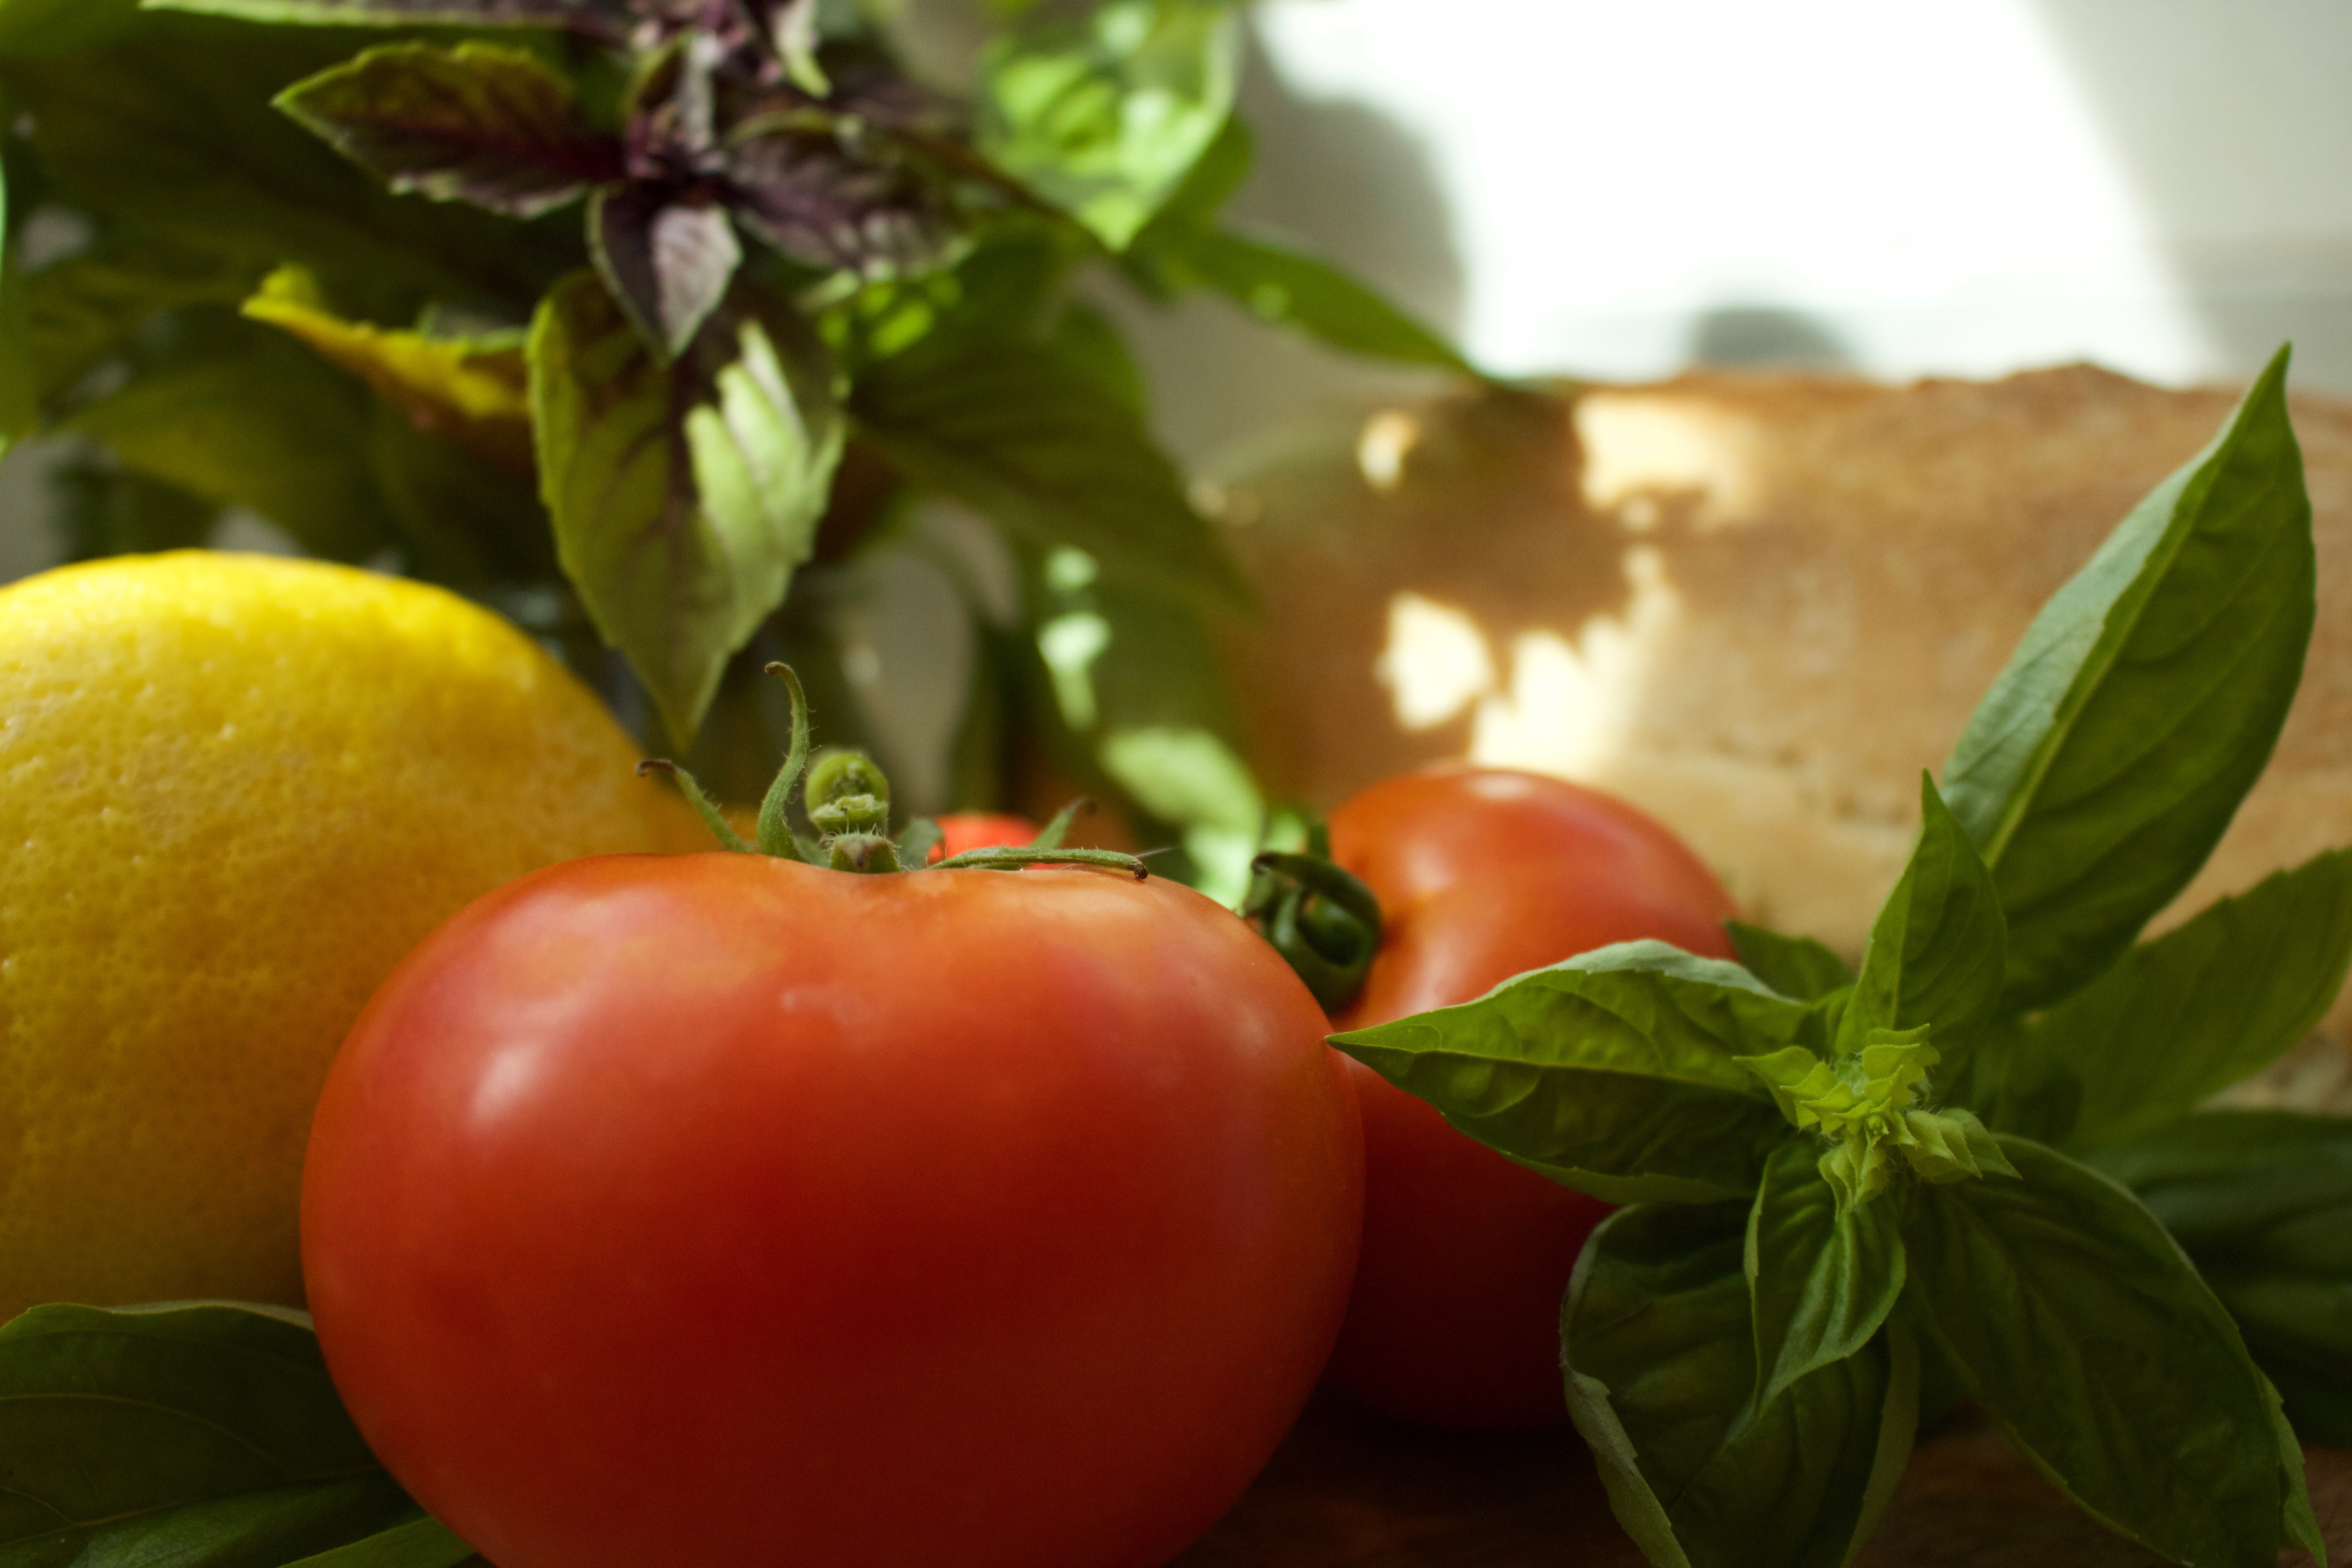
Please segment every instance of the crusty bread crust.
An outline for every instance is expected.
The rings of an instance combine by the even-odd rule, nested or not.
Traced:
[[[2147,491],[2206,443],[2233,407],[2233,391],[2166,391],[2082,364],[1983,383],[1936,380],[1898,387],[1818,376],[1694,374],[1655,385],[1583,387],[1563,401],[1479,398],[1379,413],[1357,429],[1354,453],[1307,450],[1223,486],[1223,512],[1266,611],[1233,646],[1253,751],[1276,791],[1328,805],[1372,778],[1426,759],[1464,756],[1558,773],[1618,792],[1675,826],[1719,872],[1752,917],[1855,952],[1908,850],[1921,768],[1935,769],[2038,607]],[[2299,395],[2292,403],[2315,512],[2319,617],[2301,691],[2272,764],[2207,867],[2158,927],[2328,847],[2352,843],[2352,401]]]

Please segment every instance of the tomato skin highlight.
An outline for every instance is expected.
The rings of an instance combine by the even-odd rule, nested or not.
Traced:
[[[1710,957],[1734,956],[1721,923],[1734,908],[1715,877],[1662,826],[1607,795],[1538,775],[1449,765],[1399,776],[1367,788],[1329,817],[1332,859],[1370,885],[1384,909],[1383,939],[1364,991],[1332,1021],[1335,1031],[1356,1028],[1475,998],[1513,975],[1612,942],[1654,937]],[[1326,1380],[1365,1406],[1402,1419],[1461,1429],[1530,1429],[1567,1419],[1559,1364],[1559,1309],[1578,1252],[1611,1205],[1518,1166],[1447,1125],[1435,1109],[1352,1062],[1363,1117],[1367,1173],[1365,1227],[1356,1285]]]
[[[329,1367],[369,1443],[412,1495],[501,1568],[677,1568],[952,1563],[1025,1568],[1147,1568],[1205,1531],[1261,1467],[1310,1392],[1338,1327],[1352,1272],[1361,1203],[1361,1140],[1346,1063],[1321,1045],[1322,1015],[1282,962],[1231,914],[1179,885],[1072,868],[852,876],[749,855],[582,860],[521,879],[468,908],[419,947],[371,1003],[332,1068],[312,1131],[302,1211],[306,1283]]]

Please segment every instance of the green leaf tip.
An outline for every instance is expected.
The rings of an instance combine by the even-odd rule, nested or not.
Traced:
[[[2282,349],[2210,443],[2144,498],[2038,614],[1959,736],[1942,773],[1946,797],[1993,871],[2008,928],[2001,1012],[2025,1014],[2063,999],[2102,974],[2200,869],[2270,756],[2297,687],[2315,621],[2316,567],[2303,461],[2287,405]]]

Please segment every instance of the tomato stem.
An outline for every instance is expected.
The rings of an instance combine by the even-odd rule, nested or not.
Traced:
[[[689,805],[718,840],[721,848],[732,853],[754,853],[753,846],[743,840],[689,773],[669,759],[654,758],[639,761],[635,771],[641,777],[658,771],[675,781]]]
[[[1294,969],[1328,1014],[1340,1010],[1362,989],[1379,947],[1383,922],[1378,900],[1368,886],[1320,853],[1266,852],[1253,859],[1255,876],[1242,911]]]
[[[1027,847],[1038,850],[1059,849],[1065,842],[1070,829],[1077,816],[1093,813],[1095,806],[1093,801],[1083,795],[1070,801],[1037,834]]]
[[[957,868],[1018,869],[1024,866],[1068,864],[1106,866],[1130,872],[1138,881],[1148,879],[1149,868],[1136,856],[1104,849],[992,846],[970,850],[940,861],[929,868],[933,870]]]
[[[895,843],[888,835],[890,787],[885,772],[864,752],[846,748],[825,751],[811,761],[808,703],[803,687],[791,668],[778,661],[764,668],[785,683],[791,700],[792,727],[787,755],[759,808],[756,843],[746,843],[689,773],[668,759],[648,759],[637,764],[640,776],[656,770],[670,775],[724,851],[761,854],[852,873],[883,874],[919,868],[1017,868],[1029,864],[1072,864],[1113,866],[1144,880],[1149,872],[1138,857],[1098,849],[1065,849],[1061,846],[1075,817],[1092,805],[1082,797],[1065,807],[1029,846],[978,848],[927,867],[924,863],[941,835],[935,822],[918,818]],[[805,772],[803,803],[818,837],[814,841],[793,834],[787,813],[793,792]]]
[[[788,690],[791,709],[791,732],[787,756],[761,802],[757,823],[757,840],[760,852],[790,859],[806,859],[791,829],[787,815],[792,788],[805,765],[809,752],[809,723],[806,694],[795,673],[785,664],[772,661],[764,667],[764,672],[782,679]]]

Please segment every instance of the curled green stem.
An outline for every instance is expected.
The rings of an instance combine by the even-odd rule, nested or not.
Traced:
[[[1319,854],[1267,852],[1254,858],[1255,876],[1242,911],[1292,967],[1327,1013],[1336,1013],[1355,998],[1365,984],[1380,944],[1383,921],[1377,898],[1363,882]]]
[[[787,756],[764,797],[757,818],[757,845],[761,853],[790,859],[805,859],[789,825],[787,815],[793,787],[807,763],[810,741],[808,704],[803,685],[788,665],[772,661],[764,667],[764,672],[781,679],[788,690],[791,709],[791,733]]]
[[[935,823],[920,818],[895,843],[888,835],[891,788],[882,769],[863,752],[842,748],[811,757],[808,705],[803,685],[789,666],[771,662],[765,671],[783,680],[791,699],[792,726],[788,752],[760,807],[755,843],[746,843],[690,773],[667,759],[649,759],[638,764],[639,774],[659,771],[670,775],[723,849],[736,853],[757,853],[849,872],[875,874],[922,868],[940,833]],[[1016,869],[1026,865],[1087,865],[1114,868],[1143,879],[1149,873],[1139,858],[1110,851],[1061,847],[1073,820],[1091,804],[1082,799],[1070,803],[1029,846],[981,847],[940,861],[936,868]],[[802,837],[793,831],[788,814],[795,785],[803,785],[803,803],[817,838]]]

